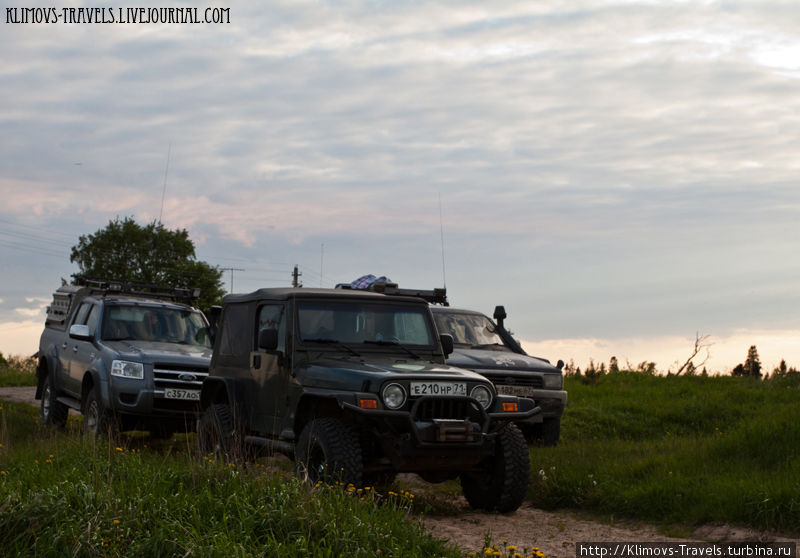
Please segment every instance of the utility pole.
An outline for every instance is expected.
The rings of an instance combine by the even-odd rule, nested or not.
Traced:
[[[233,272],[236,271],[240,271],[244,272],[246,270],[245,269],[238,268],[228,267],[226,268],[219,268],[223,271],[230,271],[230,288],[229,293],[233,293]]]
[[[299,282],[299,278],[302,274],[298,269],[298,265],[295,265],[292,274],[292,287],[294,288],[298,288],[302,287],[302,283]]]

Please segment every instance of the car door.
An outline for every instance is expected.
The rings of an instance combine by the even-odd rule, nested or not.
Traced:
[[[79,396],[80,392],[80,381],[75,379],[79,366],[74,362],[81,344],[86,342],[70,336],[69,331],[73,325],[85,325],[92,306],[91,302],[83,302],[75,313],[72,321],[68,326],[64,340],[59,349],[59,356],[62,372],[60,377],[64,383],[59,388],[74,396]],[[74,365],[75,371],[72,370]]]
[[[97,348],[95,342],[100,319],[101,309],[100,304],[95,303],[90,305],[89,311],[82,323],[88,327],[90,338],[89,340],[72,340],[75,344],[73,351],[73,355],[70,367],[70,383],[75,390],[73,393],[79,394],[85,373],[89,370],[95,358],[97,352]]]
[[[257,311],[255,333],[249,364],[251,377],[255,380],[256,391],[249,395],[252,399],[249,408],[254,410],[254,426],[256,430],[274,435],[280,435],[288,405],[287,401],[289,374],[286,346],[286,305],[278,303],[268,303],[260,306]],[[268,351],[258,347],[259,330],[273,329],[278,331],[278,345],[276,350]]]

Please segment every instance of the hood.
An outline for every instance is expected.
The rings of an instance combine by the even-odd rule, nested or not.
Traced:
[[[456,347],[453,352],[446,360],[447,364],[472,370],[484,370],[493,369],[510,370],[531,371],[551,373],[560,373],[560,370],[544,359],[516,353],[509,351],[497,351],[481,349],[460,348]]]
[[[117,353],[121,359],[129,359],[144,362],[167,362],[184,363],[193,362],[200,365],[208,365],[212,354],[212,349],[205,347],[172,343],[130,340],[105,342],[106,347]]]
[[[415,379],[462,380],[486,382],[485,378],[469,370],[460,369],[449,365],[421,361],[389,359],[371,360],[367,362],[354,358],[321,358],[298,366],[297,374],[305,386],[333,389],[342,388],[367,391],[366,386],[371,385],[373,389],[388,379]]]

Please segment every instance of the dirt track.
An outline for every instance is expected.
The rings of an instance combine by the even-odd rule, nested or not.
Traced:
[[[537,547],[549,558],[575,558],[576,542],[654,542],[739,541],[747,542],[764,541],[797,541],[788,538],[772,536],[750,530],[727,527],[704,527],[695,531],[693,539],[670,538],[660,534],[656,527],[644,524],[636,525],[630,523],[609,525],[578,518],[570,512],[548,512],[525,505],[516,512],[508,515],[478,513],[470,510],[463,497],[458,497],[454,502],[458,515],[423,517],[424,524],[434,536],[448,540],[466,552],[479,552],[482,548],[486,534],[490,534],[494,542],[502,546],[504,540],[520,549]],[[34,401],[35,387],[15,387],[11,388],[0,388],[0,400],[28,403],[38,405],[38,401]],[[414,476],[404,476],[398,481],[413,492],[425,484],[416,481]]]

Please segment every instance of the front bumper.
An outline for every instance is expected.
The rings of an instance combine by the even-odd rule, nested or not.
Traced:
[[[393,468],[400,471],[429,470],[451,470],[454,466],[475,464],[494,452],[494,440],[498,433],[507,423],[534,419],[542,411],[532,400],[506,396],[497,396],[493,409],[502,409],[502,403],[517,403],[519,411],[515,412],[493,411],[488,413],[475,399],[456,396],[424,396],[415,400],[408,410],[365,409],[349,401],[339,400],[341,407],[355,414],[359,420],[369,423],[385,455],[392,463]],[[432,408],[452,409],[456,407],[465,408],[464,412],[441,413],[438,417]],[[361,394],[365,397],[374,397],[374,394]]]

